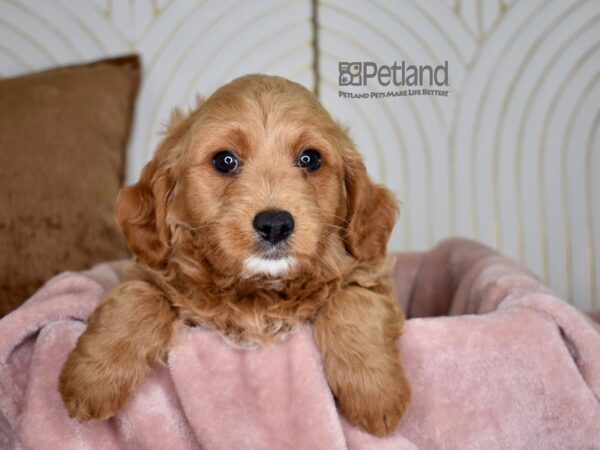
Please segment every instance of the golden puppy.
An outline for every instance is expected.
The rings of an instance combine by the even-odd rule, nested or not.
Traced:
[[[145,168],[138,183],[121,190],[115,213],[138,263],[126,281],[107,293],[89,319],[89,324],[66,361],[60,377],[60,392],[70,415],[82,421],[109,418],[122,407],[143,377],[166,355],[181,324],[197,324],[214,329],[239,346],[274,342],[303,323],[311,322],[324,362],[325,374],[342,414],[355,424],[378,436],[395,430],[408,404],[410,393],[396,346],[403,322],[393,290],[385,248],[398,211],[394,196],[384,187],[370,182],[361,158],[344,130],[335,122],[307,89],[283,78],[259,75],[241,77],[218,90],[187,116],[175,110],[165,138]]]

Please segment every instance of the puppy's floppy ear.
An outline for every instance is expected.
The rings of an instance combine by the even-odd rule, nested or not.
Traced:
[[[346,231],[345,240],[349,253],[359,260],[364,261],[376,260],[385,256],[388,241],[399,211],[396,199],[391,191],[382,185],[374,184],[368,177],[365,165],[360,155],[353,147],[344,152],[344,167],[345,173],[344,178],[346,193]]]
[[[186,113],[176,107],[172,113],[165,130],[166,136],[154,154],[153,159],[144,167],[139,181],[132,185],[124,187],[119,193],[116,204],[116,218],[128,241],[129,247],[139,261],[144,263],[153,268],[161,268],[166,264],[170,251],[171,230],[167,223],[167,206],[175,185],[174,167],[181,152],[181,143],[190,127],[190,118],[195,110],[191,110]],[[205,100],[199,95],[196,99],[196,111]]]
[[[174,186],[174,181],[169,168],[165,163],[161,161],[160,154],[163,149],[159,149],[153,159],[144,168],[139,181],[132,185],[124,187],[118,195],[116,206],[116,218],[128,241],[129,247],[139,261],[144,263],[153,268],[162,268],[166,262],[169,254],[170,231],[166,222],[167,206],[168,198]]]

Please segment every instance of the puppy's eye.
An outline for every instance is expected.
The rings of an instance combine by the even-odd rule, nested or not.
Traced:
[[[310,171],[314,171],[318,170],[321,166],[321,161],[322,161],[320,153],[316,150],[312,149],[305,149],[299,154],[297,161],[297,165],[302,168],[305,168]]]
[[[229,173],[237,169],[239,165],[239,161],[236,155],[230,151],[225,150],[217,153],[214,157],[212,163],[216,170],[222,173]]]

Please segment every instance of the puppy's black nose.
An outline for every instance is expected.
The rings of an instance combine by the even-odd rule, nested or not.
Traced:
[[[289,212],[280,210],[269,210],[260,212],[256,215],[253,221],[253,225],[255,229],[262,238],[274,245],[275,244],[289,237],[294,229],[294,220],[292,216]]]

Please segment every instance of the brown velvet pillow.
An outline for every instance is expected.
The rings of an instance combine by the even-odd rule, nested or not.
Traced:
[[[126,148],[130,131],[135,100],[140,80],[140,64],[137,56],[127,56],[83,65],[67,67],[16,78],[0,80],[0,317],[18,306],[52,276],[66,270],[83,270],[99,262],[128,256],[127,246],[113,217],[114,201],[123,181]]]

